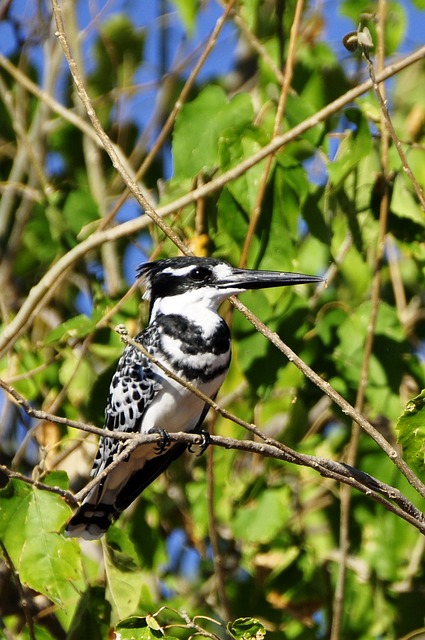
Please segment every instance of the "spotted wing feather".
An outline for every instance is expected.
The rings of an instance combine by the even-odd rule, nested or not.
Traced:
[[[159,378],[153,373],[150,362],[142,353],[132,346],[128,346],[120,360],[111,382],[107,404],[105,411],[105,426],[108,430],[135,433],[140,433],[142,416],[148,406],[162,387]],[[94,463],[91,476],[95,477],[105,469],[122,450],[126,443],[112,438],[102,438]]]
[[[112,431],[126,431],[130,433],[140,433],[144,412],[162,387],[160,379],[152,369],[151,362],[136,348],[128,346],[123,353],[111,382],[105,416],[105,427]],[[132,464],[120,464],[90,492],[69,522],[65,530],[68,535],[92,539],[100,537],[122,510],[121,504],[132,502],[126,499],[126,485],[136,473],[139,477],[139,483],[143,475],[143,489],[174,459],[174,455],[168,462],[164,460],[160,462],[161,470],[138,469]],[[91,474],[93,478],[97,476],[122,452],[125,443],[109,437],[101,439]],[[150,330],[138,335],[137,340],[145,340],[149,349]],[[133,499],[138,495],[132,490]]]

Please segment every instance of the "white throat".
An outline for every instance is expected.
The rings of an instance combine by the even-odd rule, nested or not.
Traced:
[[[161,314],[166,315],[178,315],[187,318],[202,328],[205,336],[211,335],[222,320],[218,312],[218,307],[228,294],[214,290],[214,296],[211,289],[206,288],[192,291],[187,291],[183,294],[158,298],[153,304],[151,313],[150,322],[154,321],[157,316]]]

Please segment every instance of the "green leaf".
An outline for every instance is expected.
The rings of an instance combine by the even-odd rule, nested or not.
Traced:
[[[59,495],[34,488],[19,480],[11,480],[0,492],[0,536],[20,576],[21,581],[36,591],[43,594],[60,607],[64,609],[69,622],[78,599],[78,593],[84,589],[80,551],[79,546],[75,540],[66,539],[59,533],[71,514],[71,510]]]
[[[57,218],[53,222],[51,212],[56,212],[56,217],[58,213],[54,207],[35,205],[32,210],[32,214],[24,228],[22,242],[17,262],[17,274],[22,268],[24,273],[30,269],[47,264],[57,256],[60,250],[58,229],[62,229],[63,225],[63,221]]]
[[[401,44],[406,34],[407,20],[406,9],[401,2],[392,2],[394,1],[388,3],[386,11],[385,32],[385,47],[386,55],[390,56],[394,54]]]
[[[314,114],[316,110],[310,101],[304,99],[296,95],[288,94],[285,112],[285,116],[291,129]],[[321,137],[324,127],[323,123],[319,123],[302,134],[303,139],[307,140],[310,145],[317,145]],[[303,148],[299,144],[299,148]]]
[[[370,360],[367,392],[372,399],[373,395],[372,387],[387,387],[397,392],[401,381],[401,373],[403,365],[404,351],[403,345],[404,335],[399,323],[395,308],[381,301],[378,312],[374,350]],[[345,318],[341,316],[341,321],[336,330],[339,342],[333,353],[334,360],[343,378],[351,383],[353,387],[358,385],[364,353],[364,346],[368,330],[371,314],[371,302],[366,302],[353,309]],[[333,323],[338,318],[338,314],[333,314]]]
[[[48,473],[43,479],[43,484],[53,487],[57,487],[66,490],[69,488],[68,476],[66,472],[62,471],[54,471]]]
[[[263,145],[261,142],[263,136],[259,130],[249,127],[242,134],[237,130],[229,130],[226,135],[222,136],[219,140],[219,163],[221,168],[225,171],[238,164],[248,157],[254,155]],[[227,186],[227,188],[238,203],[246,213],[251,213],[256,201],[260,184],[263,174],[265,161],[258,163],[239,178],[230,182]]]
[[[34,635],[31,637],[26,629],[18,636],[13,636],[14,639],[21,640],[31,640],[34,638],[37,640],[56,640],[57,636],[53,635],[43,626],[36,624],[34,627]],[[1,628],[0,630],[0,640],[9,640],[10,636],[3,635]]]
[[[233,531],[236,538],[248,542],[265,543],[270,542],[285,525],[290,512],[289,507],[290,500],[289,495],[289,491],[287,487],[283,487],[278,489],[268,490],[263,493],[250,504],[246,505],[244,509],[239,509],[233,522]]]
[[[106,93],[114,88],[118,77],[118,82],[123,86],[131,84],[133,76],[143,57],[144,41],[145,37],[144,32],[136,27],[126,14],[115,13],[102,23],[101,30],[93,48],[93,57],[97,64],[89,79],[99,94]]]
[[[99,214],[97,205],[90,193],[91,192],[79,190],[77,191],[72,191],[68,196],[64,204],[63,210],[63,214],[70,228],[74,233],[77,236],[85,226],[99,219]]]
[[[78,407],[86,403],[90,394],[90,391],[96,379],[96,375],[91,366],[90,362],[84,359],[79,358],[78,353],[67,351],[66,356],[59,370],[59,379],[62,385],[66,387],[68,396],[73,406]]]
[[[183,107],[176,122],[173,137],[174,179],[192,179],[201,172],[215,170],[219,164],[219,139],[230,132],[241,132],[251,123],[253,116],[253,109],[250,97],[245,94],[238,94],[229,101],[224,91],[220,87],[210,85],[200,93],[198,97]]]
[[[262,212],[252,239],[250,255],[255,257],[255,266],[265,269],[292,270],[295,257],[295,240],[298,236],[301,204],[308,193],[308,181],[304,170],[296,159],[289,155],[280,154],[270,174],[269,183],[262,206]],[[231,182],[223,191],[218,202],[217,236],[213,238],[217,248],[222,251],[221,247],[226,249],[225,255],[235,264],[247,234],[249,220],[257,200],[259,187],[263,174],[263,164],[259,163],[240,178]],[[222,169],[227,169],[251,155],[260,147],[261,133],[253,130],[248,130],[236,139],[226,139],[226,144],[221,141],[220,148]]]
[[[345,114],[347,118],[355,125],[355,128],[346,131],[346,135],[340,145],[337,156],[337,159],[328,165],[328,169],[329,175],[334,185],[339,185],[347,176],[350,172],[356,168],[359,162],[369,154],[372,149],[372,138],[367,119],[362,114],[358,109],[348,109]]]
[[[407,463],[416,469],[420,474],[423,480],[425,476],[425,389],[420,394],[407,403],[405,411],[397,421],[396,428],[398,439],[403,448],[403,453]]]
[[[156,640],[164,637],[164,632],[153,616],[150,615],[145,617],[136,616],[132,616],[119,622],[116,626],[116,636],[117,640]],[[173,637],[167,634],[167,640],[173,640]]]
[[[104,640],[108,635],[111,612],[109,603],[105,598],[105,588],[100,586],[94,586],[87,589],[81,597],[71,623],[67,636],[67,640],[79,640],[82,638],[88,638],[91,640]]]
[[[112,606],[114,616],[116,620],[125,618],[135,613],[139,602],[144,584],[143,573],[140,568],[136,552],[132,543],[127,535],[116,527],[110,527],[107,536],[107,545],[105,545],[105,567],[107,578],[107,597]]]
[[[399,174],[394,181],[394,187],[391,200],[391,211],[401,218],[406,222],[406,218],[417,224],[422,232],[425,225],[425,221],[424,216],[416,199],[415,198],[404,174]]]
[[[275,383],[279,370],[287,364],[286,358],[241,315],[236,314],[233,323],[234,334],[238,339],[234,347],[234,353],[244,374],[248,379],[253,390],[260,396],[269,391]],[[279,335],[291,337],[291,344],[297,351],[298,345],[295,340],[303,340],[306,328],[306,322],[308,313],[306,300],[289,288],[285,290],[247,292],[241,299],[272,331],[276,331]]]
[[[153,630],[154,631],[159,631],[164,635],[162,628],[155,617],[150,614],[146,616],[146,622],[149,628]]]
[[[262,623],[260,623],[257,619],[248,617],[244,618],[240,618],[228,623],[227,628],[228,633],[236,640],[262,640],[266,635],[266,630]]]
[[[45,344],[53,344],[57,342],[65,341],[70,338],[84,338],[95,330],[98,319],[97,317],[90,318],[84,314],[80,314],[71,318],[60,325],[51,330],[45,340]]]
[[[199,0],[172,0],[172,2],[175,6],[186,29],[189,35],[193,33],[197,15],[199,10]]]

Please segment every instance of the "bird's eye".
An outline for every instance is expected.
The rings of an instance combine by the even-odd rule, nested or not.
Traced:
[[[195,281],[197,282],[201,282],[206,280],[210,275],[210,270],[204,267],[195,267],[190,273],[190,278]]]

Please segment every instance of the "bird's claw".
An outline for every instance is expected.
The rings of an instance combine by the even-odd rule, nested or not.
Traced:
[[[166,430],[159,428],[154,428],[149,431],[152,433],[157,434],[161,436],[160,440],[154,444],[154,451],[157,455],[161,454],[170,446],[171,442],[170,436]]]
[[[210,444],[210,435],[208,431],[201,430],[197,434],[199,437],[200,441],[195,443],[191,443],[187,445],[187,449],[189,452],[194,454],[198,457],[202,455]]]

